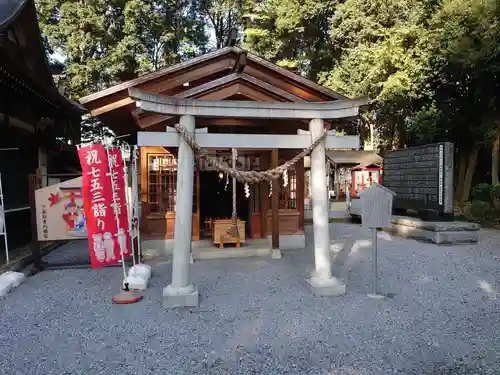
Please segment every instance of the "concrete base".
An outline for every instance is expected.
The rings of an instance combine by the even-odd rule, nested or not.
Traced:
[[[476,243],[479,239],[479,231],[480,227],[477,223],[457,222],[429,222],[416,218],[395,216],[392,221],[392,228],[385,229],[391,233],[406,238],[411,238],[422,241],[434,243],[439,245],[450,244],[459,244]]]
[[[199,307],[199,295],[197,287],[194,284],[184,288],[174,288],[170,285],[163,289],[163,307],[168,309],[182,307]]]
[[[310,289],[312,293],[315,297],[331,297],[344,295],[346,292],[346,285],[342,283],[334,277],[330,278],[332,279],[326,280],[316,278],[306,279],[306,281],[309,285]]]
[[[258,239],[249,239],[243,244],[241,248],[229,247],[222,249],[215,247],[211,240],[192,241],[192,252],[193,260],[204,259],[229,258],[237,257],[260,256],[268,256],[271,245],[271,238],[269,235],[268,238]],[[174,240],[170,239],[166,240],[143,240],[142,245],[144,258],[147,259],[163,256],[170,256],[173,252],[173,246]],[[302,249],[306,247],[305,234],[296,234],[292,235],[280,235],[280,250],[289,250]],[[214,254],[209,254],[211,250]]]
[[[196,260],[222,259],[231,258],[237,258],[260,257],[265,257],[269,256],[270,251],[269,247],[253,248],[229,248],[221,249],[214,247],[209,248],[193,250],[193,255]]]
[[[281,250],[279,249],[271,249],[270,254],[271,258],[274,259],[281,259],[282,257]]]

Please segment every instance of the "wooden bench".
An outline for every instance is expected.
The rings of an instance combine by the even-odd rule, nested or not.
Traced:
[[[234,237],[228,234],[228,232],[232,225],[232,219],[221,219],[213,221],[213,243],[220,246],[218,248],[224,248],[224,244],[234,243],[238,249],[241,244],[246,242],[245,229],[245,221],[240,220],[239,219],[237,223],[239,231],[240,237]]]

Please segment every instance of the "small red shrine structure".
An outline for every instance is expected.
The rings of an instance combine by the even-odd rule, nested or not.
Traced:
[[[351,169],[351,198],[357,197],[360,192],[374,183],[382,184],[383,169],[381,165],[375,164],[371,164],[366,166],[358,166]]]

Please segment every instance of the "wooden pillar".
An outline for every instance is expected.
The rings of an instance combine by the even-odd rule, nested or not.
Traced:
[[[260,235],[262,239],[267,237],[267,215],[269,207],[269,183],[265,182],[260,182],[261,187],[260,190],[261,210],[260,214],[261,226],[261,231]],[[268,169],[270,164],[269,161],[269,156],[268,152],[263,152],[260,156],[260,161],[259,159],[260,166],[260,170],[263,171]]]
[[[279,179],[273,179],[272,184],[272,238],[272,249],[279,249]],[[272,149],[271,162],[271,167],[274,168],[278,166],[279,162],[279,149]]]
[[[295,165],[296,175],[296,185],[297,183],[296,189],[297,209],[299,212],[299,231],[304,231],[304,211],[305,189],[305,178],[304,159],[302,159]]]

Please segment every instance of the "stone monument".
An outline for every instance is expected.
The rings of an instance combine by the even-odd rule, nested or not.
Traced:
[[[396,193],[393,204],[394,211],[392,232],[405,237],[410,237],[439,244],[466,243],[477,242],[480,226],[474,223],[459,222],[453,221],[453,183],[454,147],[452,143],[443,142],[387,152],[384,159],[383,185]]]
[[[410,148],[387,152],[384,158],[384,167],[383,184],[397,194],[393,204],[397,213],[406,214],[406,210],[414,209],[423,220],[453,220],[453,160],[454,148],[451,142],[439,143]]]

